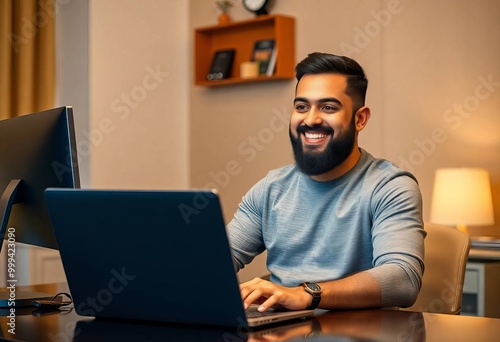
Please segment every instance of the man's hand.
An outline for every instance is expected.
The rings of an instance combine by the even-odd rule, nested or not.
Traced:
[[[259,278],[254,278],[253,280],[240,284],[240,289],[245,309],[251,304],[256,303],[261,304],[258,309],[260,312],[264,311],[274,305],[279,305],[290,310],[300,310],[305,309],[312,303],[312,296],[304,290],[303,286],[293,287],[284,287]]]

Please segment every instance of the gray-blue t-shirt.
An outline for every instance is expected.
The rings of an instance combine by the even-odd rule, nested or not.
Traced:
[[[340,279],[361,271],[369,270],[379,283],[382,294],[382,306],[411,306],[420,288],[423,270],[424,244],[425,231],[423,230],[421,193],[414,176],[385,160],[375,158],[361,148],[361,156],[355,167],[339,178],[328,182],[317,182],[301,172],[294,164],[270,172],[245,195],[227,229],[236,267],[240,269],[252,261],[255,256],[267,249],[267,267],[271,274],[271,281],[286,286],[296,286],[305,281],[317,282]]]

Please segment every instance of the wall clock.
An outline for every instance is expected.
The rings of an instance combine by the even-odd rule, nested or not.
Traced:
[[[258,16],[260,15],[264,15],[268,14],[266,7],[268,3],[268,0],[242,0],[245,8]]]

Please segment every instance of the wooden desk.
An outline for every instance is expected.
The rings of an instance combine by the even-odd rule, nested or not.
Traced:
[[[30,308],[26,313],[16,315],[16,335],[8,334],[8,317],[0,317],[1,337],[14,340],[43,342],[86,341],[247,341],[251,342],[264,341],[285,341],[291,339],[295,341],[303,341],[305,337],[324,336],[316,341],[330,340],[357,341],[425,341],[430,342],[441,341],[497,341],[500,334],[500,319],[411,312],[394,310],[365,310],[330,312],[319,312],[316,316],[302,321],[284,324],[248,333],[237,330],[191,326],[100,320],[78,316],[74,311],[36,316]],[[56,293],[66,289],[65,285],[51,284],[26,288],[30,290]]]

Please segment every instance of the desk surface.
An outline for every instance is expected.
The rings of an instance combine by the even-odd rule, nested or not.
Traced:
[[[350,341],[428,341],[497,341],[500,334],[500,319],[412,312],[393,310],[366,310],[327,312],[320,312],[315,317],[271,327],[248,333],[236,330],[165,324],[152,324],[103,320],[95,320],[91,318],[78,316],[74,311],[36,316],[30,308],[27,312],[16,314],[15,327],[15,335],[9,334],[8,317],[0,317],[0,337],[14,340],[29,341],[197,341],[300,341],[308,339],[319,341],[333,340]],[[68,289],[64,284],[49,284],[23,288],[28,290],[55,293]]]

